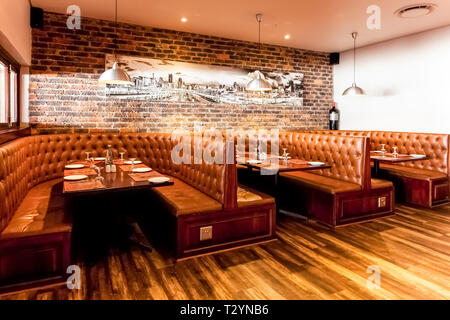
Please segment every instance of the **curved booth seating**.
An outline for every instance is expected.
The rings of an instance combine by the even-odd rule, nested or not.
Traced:
[[[392,152],[392,147],[398,147],[398,152],[402,154],[423,154],[427,156],[428,160],[399,163],[394,165],[388,164],[381,164],[381,172],[383,177],[394,182],[396,189],[396,198],[410,204],[428,207],[432,207],[446,203],[450,200],[450,135],[446,134],[413,133],[403,132],[377,131],[349,131],[345,130],[331,131],[326,130],[324,131],[310,131],[316,133],[321,133],[339,135],[361,136],[362,135],[369,137],[372,151],[379,150],[382,148],[381,144],[385,144],[386,152]]]
[[[150,190],[173,217],[169,232],[173,235],[177,259],[228,248],[275,239],[275,204],[273,199],[265,195],[262,202],[260,198],[251,199],[239,197],[235,164],[217,164],[173,163],[171,155],[173,147],[179,142],[167,133],[146,133],[141,134],[80,134],[38,135],[21,138],[0,146],[0,285],[6,286],[20,282],[44,283],[49,281],[62,280],[70,261],[70,242],[72,227],[71,216],[66,199],[62,194],[62,178],[65,166],[69,161],[85,159],[85,152],[89,151],[93,157],[103,156],[109,144],[116,158],[120,152],[126,152],[127,156],[137,158],[154,169],[173,178],[174,185]],[[200,148],[223,148],[220,153],[225,157],[226,145],[206,140]],[[200,240],[200,230],[205,226],[213,229],[212,239]]]
[[[350,223],[391,215],[394,208],[394,189],[391,182],[384,180],[371,178],[369,141],[367,137],[342,136],[300,132],[279,132],[278,146],[280,150],[286,149],[290,156],[309,161],[320,161],[332,165],[330,169],[321,170],[285,172],[280,174],[279,184],[280,190],[280,209],[301,213],[307,213],[308,217],[314,218],[323,224],[333,227]],[[252,174],[248,169],[242,168],[239,172],[239,178],[256,188],[267,190],[267,177],[259,177]],[[267,140],[267,151],[270,152],[272,147],[269,136],[264,134],[244,137],[242,133],[239,137],[241,139],[240,152],[255,148],[250,146],[250,141]]]
[[[307,212],[309,216],[324,224],[333,227],[385,216],[392,214],[394,207],[394,191],[392,183],[388,181],[371,178],[370,165],[369,139],[365,137],[341,136],[295,132],[291,133],[286,132],[280,134],[280,147],[287,148],[287,152],[293,157],[313,161],[320,161],[331,165],[331,169],[317,170],[306,172],[289,172],[281,174],[281,181],[284,186],[283,193],[285,197],[281,205],[294,206],[295,211]]]

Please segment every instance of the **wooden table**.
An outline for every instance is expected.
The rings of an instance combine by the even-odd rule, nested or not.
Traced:
[[[378,175],[380,170],[380,163],[394,164],[399,163],[415,161],[419,161],[428,160],[429,158],[425,156],[420,158],[414,157],[409,155],[405,155],[399,154],[395,156],[391,153],[385,153],[384,155],[378,152],[373,151],[372,150],[370,154],[370,158],[374,163],[374,171],[375,175]]]
[[[170,185],[174,184],[173,179],[163,183],[155,184],[148,181],[149,176],[164,176],[153,170],[149,173],[135,173],[131,172],[131,165],[126,165],[121,161],[115,160],[117,170],[113,173],[106,173],[104,162],[97,162],[96,165],[101,168],[101,177],[104,179],[96,179],[98,175],[96,171],[89,167],[90,163],[77,162],[85,165],[84,169],[65,169],[64,176],[75,174],[84,174],[88,176],[88,179],[77,181],[64,181],[63,194],[77,196],[97,195],[101,194],[134,190],[139,190]],[[150,251],[152,250],[152,247],[146,238],[136,222],[127,225],[132,232],[128,241]],[[144,181],[137,181],[130,175],[141,175],[140,178]],[[144,165],[135,163],[135,167],[147,167]]]
[[[274,175],[275,200],[278,212],[290,214],[293,214],[284,210],[279,210],[279,203],[278,182],[279,174],[283,172],[304,171],[327,169],[331,168],[331,166],[326,164],[318,166],[314,166],[310,165],[307,161],[300,159],[278,159],[278,164],[274,166],[269,163],[248,163],[249,154],[247,151],[244,158],[237,157],[237,163],[245,166],[251,170],[255,169],[267,175]],[[277,159],[269,156],[268,161]],[[294,214],[298,217],[300,214]]]
[[[124,171],[121,165],[117,164],[117,169],[115,173],[106,173],[104,163],[97,163],[96,165],[101,168],[101,176],[104,180],[100,180],[103,185],[103,187],[94,184],[95,178],[97,177],[97,173],[87,174],[89,179],[77,181],[64,181],[63,194],[84,194],[101,193],[133,190],[173,185],[173,181],[157,184],[153,184],[147,181],[136,181],[129,175],[133,172]],[[78,174],[79,169],[67,169],[63,172],[65,176],[71,173]],[[151,176],[164,176],[155,171],[152,171]],[[79,190],[74,190],[74,186],[80,186]],[[86,166],[83,170],[87,169],[90,164],[84,163]],[[90,184],[91,188],[89,186],[83,187],[83,184]],[[69,184],[71,184],[73,188],[68,188]],[[128,171],[130,166],[131,165],[126,165]],[[135,167],[139,167],[140,165],[136,163]]]

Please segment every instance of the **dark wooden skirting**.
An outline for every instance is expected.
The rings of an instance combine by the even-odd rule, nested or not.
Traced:
[[[241,208],[213,213],[183,215],[177,218],[177,258],[183,258],[199,255],[210,252],[271,240],[275,238],[276,214],[275,203],[253,207]],[[200,228],[211,225],[213,232],[212,239],[205,241],[199,241]]]
[[[450,272],[448,265],[450,258],[450,203],[433,209],[409,207],[405,205],[397,205],[394,216],[346,226],[331,230],[311,221],[306,222],[290,217],[281,217],[277,223],[278,241],[271,242],[176,262],[171,254],[157,246],[151,253],[136,247],[128,249],[109,249],[107,256],[92,265],[78,258],[74,261],[82,270],[82,285],[80,290],[69,290],[64,286],[45,287],[0,296],[3,299],[222,299],[450,299]],[[380,289],[367,288],[367,280],[371,275],[366,269],[374,264],[381,270]]]
[[[306,187],[288,179],[283,179],[280,207],[289,211],[297,213],[303,212],[307,217],[316,219],[319,222],[330,227],[335,227],[357,222],[365,221],[393,214],[395,203],[394,187],[385,188],[371,189],[334,194],[331,194],[323,191]],[[379,205],[378,200],[384,198],[384,205]]]
[[[16,128],[4,129],[0,128],[0,145],[18,138],[27,136],[31,135],[31,130],[30,126],[25,128]]]
[[[0,242],[0,292],[10,291],[11,289],[32,287],[44,284],[60,282],[64,279],[67,267],[70,265],[71,255],[70,248],[71,236],[71,232],[62,232],[60,233],[54,233],[38,235],[28,237],[7,239]]]
[[[449,179],[445,178],[432,180],[420,180],[405,176],[391,175],[385,172],[383,177],[390,180],[392,180],[395,186],[396,197],[398,201],[413,205],[432,208],[432,207],[441,205],[449,202],[450,196]]]

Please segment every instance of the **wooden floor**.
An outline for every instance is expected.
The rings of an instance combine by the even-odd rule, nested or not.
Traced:
[[[82,269],[82,289],[71,291],[62,286],[31,290],[2,296],[1,299],[450,299],[450,204],[433,210],[419,209],[398,205],[395,216],[365,223],[343,227],[332,232],[311,222],[305,222],[286,216],[279,220],[278,241],[175,263],[169,254],[156,250],[150,253],[135,247],[127,251],[111,250],[108,257],[92,266],[79,262]],[[381,271],[380,289],[369,289],[367,285],[367,267],[377,265]]]

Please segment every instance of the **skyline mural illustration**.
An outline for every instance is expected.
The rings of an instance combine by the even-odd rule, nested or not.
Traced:
[[[237,104],[287,104],[297,106],[303,105],[303,74],[288,72],[263,72],[264,76],[272,85],[272,91],[263,94],[257,93],[252,93],[245,91],[246,85],[254,78],[256,70],[243,69],[231,67],[220,66],[137,57],[127,56],[117,56],[120,67],[127,71],[134,84],[126,86],[106,85],[106,95],[126,99],[132,99],[165,102]],[[106,69],[111,68],[115,60],[113,55],[106,55]]]

